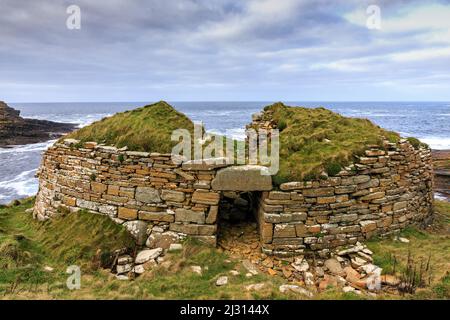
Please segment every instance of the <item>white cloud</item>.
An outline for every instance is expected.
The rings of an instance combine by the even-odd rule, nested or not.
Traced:
[[[423,49],[391,54],[390,57],[394,62],[409,62],[423,60],[430,60],[446,58],[450,58],[450,46],[445,48],[431,48]]]

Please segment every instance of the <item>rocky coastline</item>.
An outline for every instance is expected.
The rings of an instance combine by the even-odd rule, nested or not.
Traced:
[[[20,145],[43,142],[48,140],[55,139],[63,135],[76,129],[77,124],[61,123],[44,120],[30,119],[24,118],[20,116],[20,111],[14,109],[10,107],[4,102],[0,100],[0,147],[6,147],[14,145]]]

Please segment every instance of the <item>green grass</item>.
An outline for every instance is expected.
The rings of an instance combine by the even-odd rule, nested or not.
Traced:
[[[64,137],[64,139],[71,138],[86,142],[91,141],[115,146],[119,148],[126,146],[131,150],[136,151],[142,151],[166,153],[170,153],[173,147],[178,142],[171,142],[171,135],[174,129],[188,129],[192,134],[194,126],[191,120],[185,115],[177,111],[172,106],[161,100],[160,102],[129,111],[118,113],[111,117],[105,118]]]
[[[245,271],[236,261],[230,261],[227,254],[216,249],[202,245],[192,239],[187,240],[182,251],[166,255],[165,260],[170,262],[169,268],[159,267],[132,281],[119,281],[106,269],[100,268],[99,257],[103,253],[107,253],[119,248],[126,247],[132,248],[134,242],[121,226],[115,224],[108,217],[83,212],[76,214],[67,214],[52,221],[40,222],[32,219],[31,214],[24,211],[33,206],[33,198],[12,205],[0,207],[0,296],[7,299],[238,299],[273,299],[302,298],[291,295],[280,294],[277,287],[284,282],[280,279],[275,279],[267,275],[260,275],[250,278],[244,277]],[[68,276],[65,272],[66,268],[74,264],[80,266],[82,272],[81,289],[70,291],[65,284]],[[267,282],[267,288],[257,293],[244,291],[243,286],[259,282]],[[215,282],[220,275],[229,275],[229,284],[225,287],[216,287]],[[202,266],[203,272],[201,276],[194,273],[189,269],[193,265]],[[233,276],[228,272],[234,268],[240,270],[241,275]],[[46,266],[54,268],[53,272],[43,271]]]
[[[398,236],[406,238],[411,241],[408,243],[403,243],[392,238],[386,239],[374,239],[368,242],[368,246],[374,253],[374,263],[383,268],[383,273],[392,274],[394,267],[394,256],[396,261],[395,266],[397,274],[405,269],[408,255],[410,253],[415,264],[420,266],[420,262],[426,263],[430,257],[430,261],[432,281],[430,286],[418,289],[416,294],[407,297],[413,299],[450,299],[450,203],[442,201],[435,201],[435,220],[432,227],[423,230],[416,227],[409,227],[402,231]]]
[[[54,284],[64,277],[65,268],[73,264],[79,265],[83,270],[95,270],[113,250],[125,247],[132,249],[135,242],[124,228],[114,223],[106,217],[83,212],[69,214],[51,221],[39,222],[33,219],[30,213],[25,213],[26,209],[31,207],[33,203],[32,198],[24,201],[19,205],[4,208],[0,208],[0,294],[8,292],[13,286],[37,286],[50,283]],[[55,268],[55,272],[47,272],[43,269],[47,266]]]
[[[110,221],[107,217],[88,213],[68,214],[55,220],[42,223],[32,219],[31,214],[24,211],[33,205],[33,199],[29,199],[10,207],[0,207],[0,296],[5,299],[305,299],[305,297],[294,293],[282,294],[277,288],[287,282],[280,277],[261,274],[248,278],[244,276],[246,272],[239,261],[229,257],[226,252],[213,248],[204,246],[192,239],[187,239],[181,251],[168,254],[164,257],[169,266],[162,265],[132,281],[119,281],[108,270],[100,268],[99,255],[121,247],[131,247],[133,242],[129,235],[119,226]],[[390,256],[395,255],[399,261],[405,262],[409,249],[416,258],[427,258],[431,252],[434,274],[431,286],[417,291],[415,295],[403,297],[409,299],[450,299],[450,283],[449,268],[450,254],[449,245],[450,203],[436,202],[437,218],[432,230],[407,229],[401,234],[412,241],[407,245],[391,239],[373,240],[368,245],[374,252],[375,261],[388,271],[391,266]],[[342,300],[365,299],[374,299],[369,296],[350,293],[343,293],[335,289],[330,289],[315,295],[313,299],[337,299]],[[81,289],[71,291],[65,286],[68,275],[64,272],[68,266],[74,264],[80,266],[82,272]],[[263,290],[256,292],[245,291],[245,285],[262,282],[267,285]],[[230,278],[226,287],[216,287],[215,282],[220,275],[226,275]],[[189,268],[194,265],[202,266],[203,271],[202,275],[195,274]],[[389,295],[379,295],[377,299],[397,299],[402,297]],[[46,265],[54,268],[53,272],[43,271]],[[233,269],[239,271],[239,275],[234,276],[229,273]]]
[[[265,108],[266,111],[271,111],[281,133],[280,138],[280,171],[274,179],[275,184],[295,180],[309,180],[319,178],[321,173],[325,172],[329,175],[336,175],[345,165],[354,160],[354,156],[360,154],[368,144],[379,144],[383,136],[392,141],[397,141],[399,137],[396,133],[384,130],[365,119],[347,118],[323,108],[316,108],[288,107],[279,102]],[[171,142],[171,134],[174,129],[184,128],[193,133],[193,124],[190,119],[165,102],[161,101],[157,103],[133,110],[121,113],[94,123],[64,137],[80,140],[79,146],[88,141],[93,141],[119,147],[127,146],[130,150],[169,153],[177,142]],[[421,144],[419,140],[410,138],[412,142]]]
[[[366,119],[347,118],[324,108],[289,107],[281,103],[277,103],[266,107],[265,111],[272,113],[273,120],[282,128],[280,135],[280,170],[274,181],[301,180],[318,179],[321,172],[325,171],[330,175],[335,175],[341,168],[354,160],[354,156],[362,153],[367,145],[372,144],[380,145],[383,136],[394,143],[400,138],[396,133],[384,130]]]

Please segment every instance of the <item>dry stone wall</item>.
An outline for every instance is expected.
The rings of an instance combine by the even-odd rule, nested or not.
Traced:
[[[289,182],[271,189],[266,177],[255,178],[255,166],[245,166],[238,170],[218,165],[198,164],[187,162],[180,165],[173,163],[170,154],[137,152],[89,143],[81,145],[72,139],[52,146],[45,152],[39,172],[40,187],[36,200],[34,216],[42,221],[69,211],[74,212],[83,209],[93,213],[107,215],[116,222],[124,225],[136,239],[139,245],[166,249],[186,236],[194,237],[212,245],[216,244],[219,204],[222,193],[233,188],[232,180],[236,178],[235,191],[260,191],[256,211],[263,251],[268,254],[283,256],[298,255],[314,251],[325,258],[333,248],[353,244],[376,235],[386,235],[400,230],[408,225],[425,221],[432,215],[433,193],[432,166],[430,150],[423,148],[416,151],[406,139],[396,144],[385,142],[384,148],[369,148],[356,164],[335,176],[323,180],[303,182]]]
[[[258,212],[261,240],[263,244],[263,249],[267,254],[282,255],[302,254],[306,251],[314,251],[325,257],[330,253],[330,249],[341,246],[351,245],[375,235],[388,235],[399,231],[408,225],[421,223],[432,216],[433,194],[433,182],[431,152],[424,148],[417,150],[406,140],[402,140],[397,144],[386,142],[383,150],[374,147],[365,151],[365,156],[359,158],[359,162],[335,176],[323,180],[303,182],[290,182],[281,184],[279,191],[263,192]]]
[[[179,165],[172,162],[170,154],[136,152],[105,146],[98,146],[94,143],[86,143],[80,148],[75,140],[65,140],[65,143],[57,143],[46,151],[39,171],[40,187],[36,200],[34,215],[41,221],[61,214],[68,211],[73,212],[83,209],[93,213],[107,215],[116,222],[124,225],[136,239],[138,244],[167,249],[171,243],[177,242],[181,237],[188,235],[215,246],[216,238],[218,207],[221,193],[210,190],[211,181],[215,175],[216,165],[186,163]]]

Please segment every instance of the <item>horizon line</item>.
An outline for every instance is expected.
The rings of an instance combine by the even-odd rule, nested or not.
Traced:
[[[10,102],[4,101],[5,103],[16,104],[26,104],[49,103],[156,103],[160,101],[164,101],[172,103],[178,103],[176,102],[187,103],[207,103],[220,102],[237,103],[244,102],[267,103],[274,103],[278,102],[289,103],[293,102],[312,103],[322,102],[323,103],[355,103],[359,102],[366,103],[368,102],[373,103],[392,102],[409,103],[418,102],[425,103],[423,102],[438,103],[450,103],[450,100],[159,100],[135,101],[131,100],[111,101],[105,101],[95,100],[93,101],[28,101]]]

